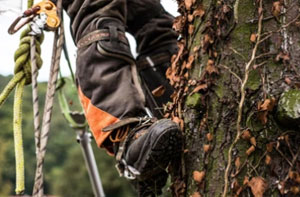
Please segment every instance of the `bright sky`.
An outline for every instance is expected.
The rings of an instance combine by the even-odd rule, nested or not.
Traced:
[[[0,59],[0,74],[5,75],[13,74],[14,64],[14,58],[13,60],[15,50],[18,48],[19,42],[20,31],[13,35],[9,35],[7,32],[8,28],[13,21],[25,10],[27,1],[17,0],[0,0],[0,22],[1,26],[0,31]],[[46,33],[44,42],[42,45],[42,58],[44,62],[42,67],[39,72],[38,81],[45,81],[48,79],[50,66],[53,40],[53,33],[49,32],[51,33]],[[75,71],[76,48],[74,45],[69,32],[69,20],[67,16],[65,16],[65,30],[67,31],[66,36],[68,49],[72,64]],[[162,5],[164,6],[167,11],[174,15],[178,15],[177,10],[177,3],[173,0],[161,0]],[[61,66],[63,75],[68,76],[69,72],[67,65],[63,56],[62,59]],[[133,37],[129,36],[129,41],[130,41],[133,54],[135,54],[135,42]]]

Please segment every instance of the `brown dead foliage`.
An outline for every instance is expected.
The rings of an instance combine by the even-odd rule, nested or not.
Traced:
[[[255,150],[255,146],[252,145],[246,152],[246,153],[248,156],[252,154]]]
[[[183,131],[184,127],[184,123],[183,119],[181,119],[178,117],[173,117],[172,120],[179,125],[182,131]]]
[[[186,65],[185,64],[185,68],[189,70],[190,69],[192,68],[192,65],[195,59],[195,56],[194,55],[190,55],[188,59],[188,61]]]
[[[290,55],[286,52],[281,52],[283,51],[279,52],[279,55],[278,53],[275,59],[275,61],[280,62],[280,61],[284,63],[288,63],[290,60]]]
[[[209,75],[210,75],[214,73],[218,73],[218,71],[214,64],[214,61],[210,59],[209,59],[207,63],[206,70]]]
[[[158,87],[152,91],[152,93],[154,97],[158,97],[162,96],[165,92],[166,88],[165,90],[165,87],[162,85]]]
[[[209,142],[213,140],[213,135],[211,133],[207,133],[206,136],[206,137]]]
[[[251,138],[251,134],[249,130],[244,130],[242,133],[241,138],[245,140],[249,140]]]
[[[189,10],[187,11],[191,10],[192,5],[195,3],[195,0],[186,0],[184,1],[186,10]]]
[[[259,113],[258,114],[258,118],[261,120],[262,124],[266,124],[267,122],[267,118],[268,112],[272,111],[276,103],[276,102],[275,98],[269,98],[271,99],[266,99],[263,103],[259,102],[258,105],[258,109]]]
[[[237,157],[235,161],[235,166],[238,170],[240,168],[241,164],[240,157]]]
[[[255,33],[252,33],[250,37],[250,41],[254,43],[256,42],[257,36]]]
[[[199,5],[201,6],[197,6],[199,7],[193,11],[193,15],[194,17],[198,17],[202,18],[204,16],[205,12],[204,8],[203,10],[203,5]]]
[[[198,192],[194,192],[192,195],[192,197],[201,197],[201,194]]]
[[[274,17],[278,18],[281,12],[282,6],[281,2],[280,1],[277,1],[273,2],[273,3],[271,12],[273,16],[276,16]]]
[[[193,177],[194,181],[198,182],[196,183],[201,183],[204,179],[205,175],[205,171],[200,171],[202,172],[198,171],[194,171],[193,173]]]
[[[264,178],[260,177],[254,177],[249,181],[248,185],[251,189],[252,193],[254,196],[255,197],[263,197],[263,195],[266,190],[268,186],[268,185]]]
[[[203,147],[204,152],[207,153],[210,151],[211,147],[212,146],[208,144],[204,144]]]
[[[201,90],[206,90],[207,88],[207,84],[201,84],[199,85],[195,88],[194,89],[192,92],[192,93],[196,93],[200,91]]]
[[[270,156],[271,155],[266,155],[265,161],[266,165],[270,165],[272,160]]]
[[[194,33],[195,26],[191,24],[188,26],[188,34],[191,35]]]
[[[256,141],[255,137],[251,137],[250,139],[250,143],[254,146],[256,147]]]

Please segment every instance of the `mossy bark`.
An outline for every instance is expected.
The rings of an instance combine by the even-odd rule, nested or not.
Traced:
[[[280,115],[278,121],[278,110],[282,109],[280,98],[283,93],[289,91],[299,91],[300,67],[300,36],[299,1],[289,0],[274,1],[248,0],[203,0],[189,1],[178,1],[180,8],[183,30],[179,30],[185,44],[183,53],[177,55],[182,58],[175,64],[181,68],[183,74],[186,70],[189,75],[181,76],[181,85],[174,85],[177,94],[175,107],[173,115],[184,120],[185,145],[183,154],[181,179],[185,182],[185,192],[175,192],[177,196],[288,196],[295,196],[300,195],[300,122],[287,125]],[[300,114],[299,97],[295,96],[289,109],[295,110],[295,114]],[[182,67],[188,60],[191,55],[195,58],[192,68]],[[199,88],[195,94],[195,85],[204,84],[208,87]],[[195,10],[201,10],[205,14],[192,16]],[[198,179],[197,172],[205,176]],[[185,86],[184,94],[178,94]],[[241,101],[243,91],[246,99]],[[178,107],[183,109],[181,115],[178,111]],[[260,182],[262,185],[255,185],[254,182]],[[245,69],[249,63],[249,70]],[[238,123],[238,115],[241,119]],[[227,171],[227,182],[225,177]]]

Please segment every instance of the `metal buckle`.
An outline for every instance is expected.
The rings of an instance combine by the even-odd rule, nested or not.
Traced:
[[[116,164],[117,171],[119,172],[120,177],[124,177],[129,180],[135,180],[140,174],[140,172],[136,169],[133,167],[129,165],[128,166],[126,162],[123,158],[121,161]]]
[[[156,71],[155,65],[153,61],[150,56],[147,56],[146,59],[147,61],[154,71]]]

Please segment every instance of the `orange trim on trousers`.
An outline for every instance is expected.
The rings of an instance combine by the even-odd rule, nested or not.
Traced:
[[[101,147],[106,147],[102,146],[103,142],[107,139],[111,132],[103,132],[102,130],[103,128],[112,124],[118,121],[119,121],[119,119],[108,113],[98,108],[92,104],[90,99],[84,95],[80,88],[81,87],[78,87],[78,91],[79,97],[80,100],[85,113],[85,116],[98,146]],[[110,152],[112,151],[111,150],[107,148]]]

